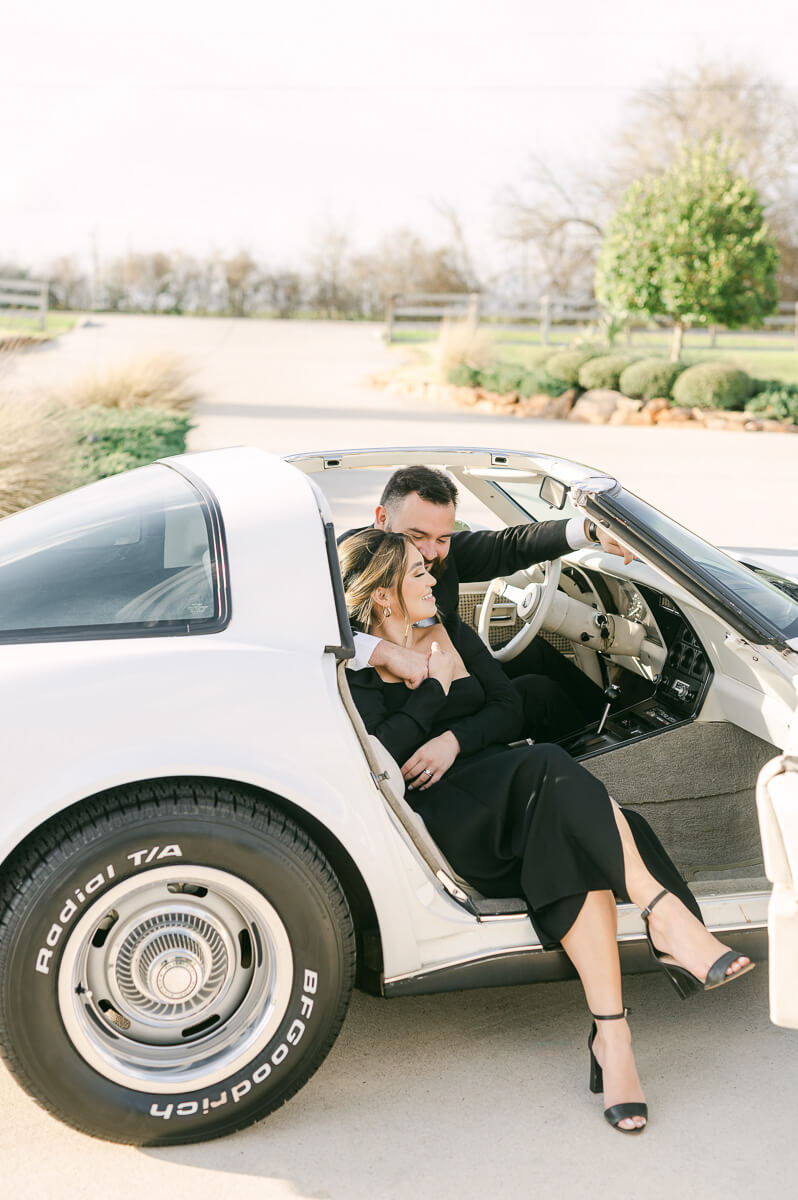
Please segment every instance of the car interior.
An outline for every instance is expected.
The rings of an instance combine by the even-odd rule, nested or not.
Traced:
[[[721,715],[710,702],[720,672],[714,636],[708,638],[664,576],[637,561],[626,568],[622,558],[591,550],[570,553],[553,572],[535,564],[505,580],[461,583],[460,614],[496,650],[524,639],[526,622],[517,614],[531,593],[540,627],[537,636],[544,637],[606,691],[607,704],[603,717],[563,739],[563,746],[606,785],[612,797],[644,814],[698,897],[730,897],[767,892],[754,798],[758,770],[779,751],[773,742]],[[458,528],[498,528],[531,520],[558,519],[576,514],[564,488],[549,486],[538,473],[431,461],[448,469],[460,492]],[[391,811],[450,893],[482,915],[524,910],[521,899],[488,900],[453,872],[406,801],[400,770],[377,740],[367,734],[350,699],[343,665],[339,671],[343,699]],[[355,472],[365,481],[353,484],[354,471],[325,466],[314,477],[331,505],[337,531],[369,524],[389,469],[365,469]],[[312,464],[297,463],[312,474]]]

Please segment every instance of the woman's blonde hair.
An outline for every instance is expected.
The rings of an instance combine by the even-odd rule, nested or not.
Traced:
[[[403,535],[372,528],[354,535],[343,542],[338,549],[348,614],[353,625],[366,632],[375,622],[373,593],[378,587],[395,589],[402,614],[408,619],[401,593],[407,568],[409,540]]]

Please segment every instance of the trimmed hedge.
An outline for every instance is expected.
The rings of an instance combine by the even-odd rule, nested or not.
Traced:
[[[554,397],[559,396],[567,390],[569,386],[566,381],[559,377],[551,374],[547,368],[530,368],[525,374],[518,387],[519,394],[523,397],[527,397],[540,394],[544,394]]]
[[[526,373],[526,368],[520,364],[496,363],[492,367],[481,369],[479,386],[488,391],[504,395],[508,393],[517,391],[520,383]]]
[[[760,381],[760,390],[745,403],[745,410],[757,415],[780,420],[790,419],[794,424],[798,424],[798,384],[778,381]]]
[[[156,459],[184,452],[186,446],[186,437],[192,423],[188,415],[158,408],[117,409],[100,406],[92,406],[70,413],[76,440],[75,468],[79,485],[152,463]]]
[[[479,386],[480,374],[479,368],[472,367],[464,363],[458,363],[449,370],[447,376],[447,381],[454,386],[463,387],[475,387]]]
[[[620,375],[635,361],[631,356],[610,354],[591,358],[580,367],[578,374],[578,383],[583,389],[602,388],[618,390]]]
[[[568,386],[578,386],[579,380],[579,372],[582,365],[603,352],[595,346],[588,346],[583,346],[556,352],[546,359],[546,370],[553,376],[565,381]]]
[[[451,369],[448,374],[448,382],[456,386],[481,387],[488,391],[503,395],[515,392],[524,397],[539,394],[558,396],[570,386],[562,379],[554,377],[545,369],[541,367],[527,368],[521,365],[503,363],[482,370],[461,364]]]
[[[646,401],[656,398],[670,398],[673,385],[678,377],[686,368],[684,364],[673,363],[662,359],[652,358],[637,361],[628,366],[621,374],[619,380],[619,389],[625,396]]]
[[[678,406],[705,408],[716,408],[724,410],[742,410],[756,385],[746,372],[722,363],[704,362],[688,368],[676,380],[672,390],[673,399]]]

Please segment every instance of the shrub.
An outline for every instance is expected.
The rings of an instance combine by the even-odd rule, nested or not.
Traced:
[[[458,363],[449,368],[447,376],[447,380],[449,383],[459,387],[475,387],[479,386],[481,375],[479,368],[472,367],[464,363]]]
[[[79,483],[86,483],[151,463],[159,458],[184,452],[186,444],[186,436],[191,424],[186,415],[157,408],[124,410],[95,406],[70,414],[73,436],[77,444],[75,454],[75,468]]]
[[[520,383],[526,374],[526,367],[516,364],[498,363],[491,367],[481,371],[479,385],[489,391],[501,394],[517,391]]]
[[[552,376],[565,381],[568,386],[578,386],[579,371],[582,365],[601,352],[594,346],[586,345],[562,351],[556,352],[546,359],[546,369]]]
[[[555,396],[561,395],[569,386],[563,379],[552,375],[547,369],[533,368],[525,372],[518,386],[519,394],[524,397],[540,394]]]
[[[528,368],[521,365],[500,363],[486,369],[479,369],[463,364],[452,367],[448,374],[448,382],[456,386],[481,387],[488,391],[503,394],[517,392],[524,397],[539,394],[558,396],[570,386],[562,379],[554,377],[546,370],[538,366]]]
[[[745,407],[746,411],[762,416],[781,420],[790,419],[793,423],[798,424],[798,384],[784,383],[780,381],[760,381],[761,389],[746,402]]]
[[[688,368],[677,379],[672,390],[673,400],[680,406],[704,408],[717,408],[727,410],[742,410],[746,400],[751,394],[755,386],[754,382],[746,372],[722,363],[704,362]]]
[[[161,408],[180,412],[188,410],[201,394],[189,383],[190,375],[186,367],[177,359],[169,355],[157,355],[150,358],[134,360],[109,369],[105,372],[78,380],[67,393],[65,399],[70,406],[80,408],[101,406],[122,409],[145,408]]]
[[[675,381],[685,368],[683,365],[660,359],[652,358],[641,360],[630,365],[621,373],[619,380],[619,390],[625,395],[635,399],[649,400],[658,397],[670,397],[672,388]]]
[[[622,372],[631,365],[634,360],[629,356],[610,354],[592,358],[584,363],[579,370],[578,377],[579,385],[584,389],[599,388],[606,388],[617,390],[619,385],[619,378]]]
[[[3,434],[0,444],[0,518],[56,496],[75,484],[71,469],[74,438],[63,411],[45,398],[28,395],[3,394],[0,398],[0,424]]]

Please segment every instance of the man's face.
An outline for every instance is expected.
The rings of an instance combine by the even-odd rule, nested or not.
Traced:
[[[416,493],[411,493],[391,507],[390,513],[382,506],[377,506],[375,526],[388,531],[407,535],[423,556],[425,567],[437,576],[442,563],[449,551],[455,518],[455,509],[453,504],[440,505],[424,500]]]

